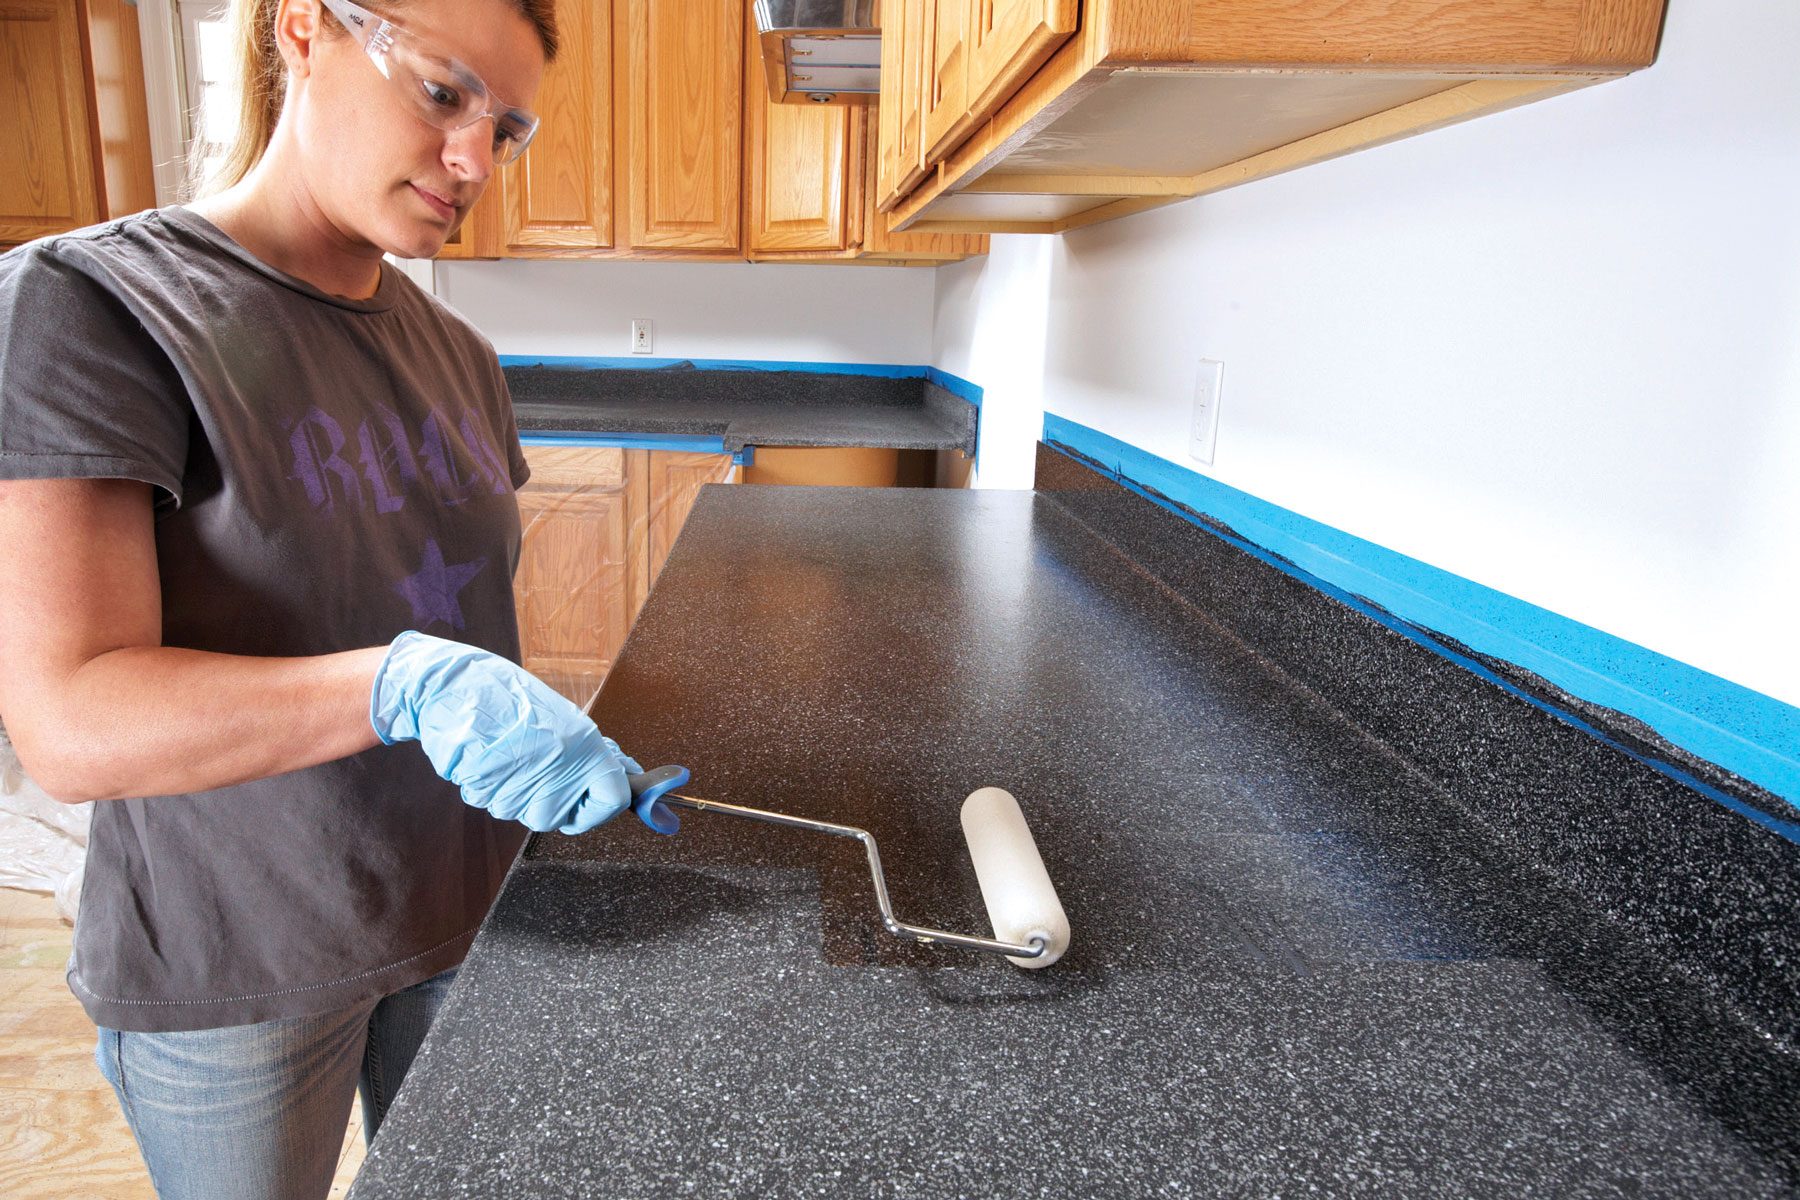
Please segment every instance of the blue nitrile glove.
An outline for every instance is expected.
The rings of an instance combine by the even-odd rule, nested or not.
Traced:
[[[370,725],[385,744],[417,739],[440,776],[458,786],[466,803],[539,832],[585,833],[615,815],[633,801],[626,774],[642,770],[576,706],[527,671],[499,655],[471,646],[408,630],[393,641],[376,674],[371,692]]]

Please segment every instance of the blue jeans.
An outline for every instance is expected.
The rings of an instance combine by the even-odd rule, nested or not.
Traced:
[[[349,1009],[228,1028],[175,1033],[137,1033],[100,1029],[95,1059],[119,1099],[160,1200],[322,1200],[328,1194],[343,1143],[354,1091],[362,1094],[364,1139],[371,1142],[457,972],[452,969],[402,991]]]

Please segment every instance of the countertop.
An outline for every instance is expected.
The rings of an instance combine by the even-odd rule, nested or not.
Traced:
[[[1685,1079],[1644,1029],[1668,1030],[1709,1063],[1708,1018],[1669,1019],[1695,1006],[1680,972],[1505,849],[1422,772],[1234,629],[1127,558],[1051,494],[1014,492],[707,487],[594,709],[598,723],[645,763],[683,762],[694,771],[691,794],[864,826],[877,836],[901,919],[986,933],[956,814],[969,791],[998,784],[1018,796],[1074,929],[1068,956],[1047,970],[898,942],[881,930],[856,844],[692,811],[667,840],[624,817],[584,837],[536,836],[521,855],[350,1194],[358,1200],[399,1197],[1487,1195],[1733,1197],[1793,1194],[1789,1120],[1762,1127]],[[1273,570],[1229,548],[1247,574]]]
[[[977,407],[925,378],[787,370],[697,369],[689,363],[660,368],[584,370],[553,366],[514,365],[504,368],[519,430],[526,433],[547,431],[720,437],[725,450],[737,451],[747,446],[839,447],[846,446],[903,449],[955,449],[972,456],[975,451]]]

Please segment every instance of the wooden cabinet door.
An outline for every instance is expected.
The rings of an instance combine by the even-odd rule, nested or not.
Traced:
[[[875,171],[877,204],[887,203],[898,195],[901,172],[898,131],[899,114],[903,104],[900,93],[904,87],[902,30],[912,6],[900,0],[887,0],[880,6],[879,15],[882,29],[880,83],[876,120],[877,129]]]
[[[0,245],[13,244],[95,223],[102,219],[77,4],[69,0],[0,0],[0,164]]]
[[[97,157],[95,163],[100,205],[107,220],[156,206],[155,173],[151,152],[147,97],[136,0],[82,0],[86,23]]]
[[[971,119],[977,123],[987,118],[1026,81],[1075,30],[1079,8],[1079,0],[971,0],[967,37],[968,74],[967,95]]]
[[[746,40],[744,107],[746,118],[746,250],[752,258],[760,252],[843,252],[851,246],[851,216],[862,196],[860,124],[856,110],[846,105],[778,104],[771,101],[761,60],[761,45],[753,30]]]
[[[434,257],[441,260],[464,260],[478,257],[474,247],[475,237],[474,230],[475,212],[472,211],[465,219],[464,223],[455,234],[448,238]]]
[[[988,237],[983,235],[930,233],[888,232],[888,215],[878,210],[875,199],[878,186],[871,168],[867,191],[867,204],[861,246],[861,257],[875,260],[919,263],[953,261],[988,252]],[[876,119],[868,122],[869,156],[872,163],[876,153],[875,139],[880,121]]]
[[[507,205],[507,191],[503,175],[519,167],[516,163],[512,166],[501,168],[501,173],[490,179],[487,189],[452,237],[448,239],[435,257],[441,259],[476,259],[500,257],[504,250],[504,236],[502,213]]]
[[[524,530],[521,561],[514,585],[524,666],[579,706],[590,703],[623,644],[647,590],[647,474],[641,461],[645,452],[606,448],[534,447],[525,448],[534,474],[517,496]]]
[[[615,31],[619,42],[619,75],[616,106],[620,147],[618,188],[625,198],[627,238],[630,249],[737,251],[740,244],[742,67],[745,8],[738,0],[617,0]]]
[[[922,122],[923,163],[934,163],[946,156],[968,127],[967,30],[971,7],[981,0],[928,0],[924,36]]]
[[[543,124],[522,159],[501,169],[498,183],[503,196],[505,246],[528,250],[534,248],[600,249],[613,246],[614,183],[612,37],[611,0],[562,0],[555,11],[562,44],[556,61],[546,70],[535,105]],[[624,3],[642,3],[648,0],[620,0]]]
[[[652,451],[648,453],[650,511],[648,542],[648,579],[654,584],[697,498],[700,488],[709,483],[728,483],[736,481],[737,470],[729,454]]]
[[[877,205],[882,212],[890,209],[925,176],[925,166],[921,145],[923,100],[925,81],[922,66],[927,7],[932,0],[886,0],[882,7],[882,67],[878,125],[879,175]]]

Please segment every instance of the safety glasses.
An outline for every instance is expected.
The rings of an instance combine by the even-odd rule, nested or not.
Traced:
[[[464,64],[383,17],[348,0],[322,0],[365,51],[378,70],[421,120],[444,131],[458,131],[491,116],[493,120],[493,160],[496,166],[513,161],[523,153],[539,126],[539,117],[526,110],[510,106],[493,96],[479,76]]]

